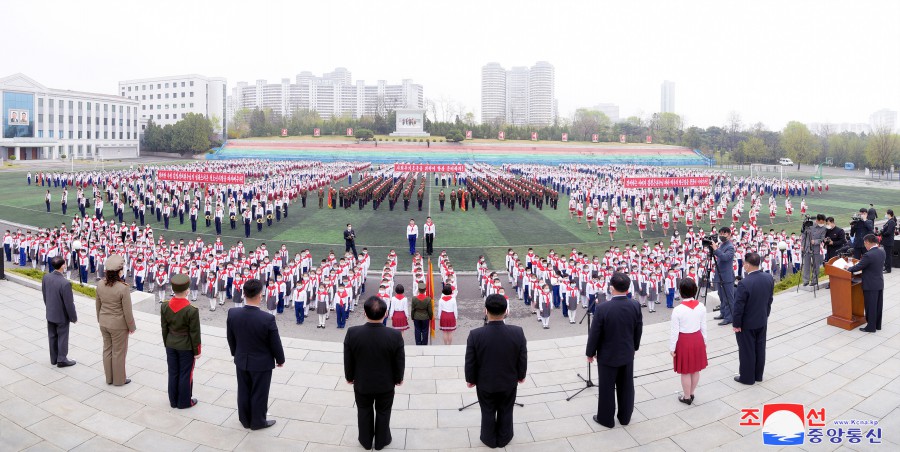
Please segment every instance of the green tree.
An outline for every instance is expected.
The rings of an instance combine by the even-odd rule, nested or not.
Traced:
[[[795,121],[791,121],[785,127],[782,133],[781,143],[789,158],[800,163],[816,163],[816,158],[819,154],[820,143],[809,130],[805,124]]]
[[[356,138],[360,140],[365,141],[371,140],[374,136],[374,132],[369,129],[361,128],[359,129],[355,129],[354,133]]]
[[[873,130],[868,139],[865,153],[867,161],[872,168],[878,170],[887,170],[896,163],[898,154],[898,147],[900,147],[900,137],[892,132],[891,127],[884,125],[877,125]]]
[[[751,136],[746,140],[741,142],[738,146],[735,152],[742,154],[747,162],[756,163],[771,161],[769,149],[761,138],[755,136]]]
[[[605,113],[595,110],[584,108],[580,108],[576,110],[569,139],[573,141],[590,141],[594,132],[606,137],[612,123]]]
[[[465,140],[465,136],[464,136],[463,132],[457,129],[454,129],[447,133],[445,137],[448,142],[460,142]]]

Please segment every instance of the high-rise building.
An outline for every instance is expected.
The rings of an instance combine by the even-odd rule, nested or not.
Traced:
[[[140,102],[141,134],[145,128],[147,121],[152,119],[155,124],[162,126],[176,123],[188,113],[198,113],[210,118],[217,118],[217,124],[215,133],[224,134],[226,123],[226,79],[221,77],[207,77],[202,75],[192,74],[190,75],[158,77],[120,81],[118,84],[120,96]]]
[[[675,113],[675,83],[671,81],[665,80],[661,85],[661,102],[660,113]]]
[[[894,110],[885,109],[881,109],[870,115],[870,124],[873,131],[886,129],[892,131],[896,129],[897,124],[898,112]]]
[[[557,113],[557,105],[555,95],[555,68],[550,64],[541,60],[530,68],[522,66],[506,70],[497,63],[492,62],[482,67],[482,123],[499,122],[520,126],[529,125],[549,125],[555,120]]]
[[[481,123],[486,123],[504,122],[507,115],[506,110],[506,93],[507,73],[498,63],[492,62],[482,67],[481,106]]]
[[[610,119],[611,123],[616,124],[619,120],[620,110],[618,104],[608,103],[600,103],[596,105],[595,104],[594,109],[603,113]]]
[[[274,112],[283,116],[289,116],[298,110],[314,110],[322,117],[347,116],[356,118],[378,114],[386,114],[390,110],[402,108],[424,108],[424,95],[422,86],[414,83],[409,79],[403,79],[399,85],[389,85],[385,80],[379,80],[373,85],[367,85],[361,80],[352,83],[351,72],[345,68],[338,68],[318,78],[308,71],[299,72],[292,84],[290,79],[282,79],[280,83],[269,83],[263,79],[257,80],[253,86],[245,82],[238,82],[228,99],[229,108],[228,121],[232,119],[235,111],[246,108],[251,109],[270,109]]]

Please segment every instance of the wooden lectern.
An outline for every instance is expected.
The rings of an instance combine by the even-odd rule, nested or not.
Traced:
[[[824,264],[825,272],[829,277],[832,308],[832,315],[827,318],[827,324],[849,330],[855,329],[866,322],[864,314],[864,301],[861,280],[854,281],[850,272],[832,265],[841,256],[836,256]],[[847,260],[852,264],[856,263],[856,259],[848,258]]]

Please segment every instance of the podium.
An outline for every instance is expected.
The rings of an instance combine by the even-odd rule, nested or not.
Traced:
[[[855,329],[866,322],[864,314],[864,301],[861,280],[854,281],[851,273],[846,270],[833,266],[833,262],[841,258],[837,256],[828,261],[824,264],[825,272],[829,277],[832,309],[832,315],[827,318],[827,324],[849,330]],[[855,259],[848,259],[855,264]]]

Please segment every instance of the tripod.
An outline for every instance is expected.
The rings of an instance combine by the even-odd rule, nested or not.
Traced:
[[[582,380],[586,385],[565,400],[569,401],[585,390],[592,387],[596,386],[593,382],[591,376],[591,363],[587,362],[587,378],[583,377],[580,373],[576,374],[578,378]],[[586,318],[588,320],[587,325],[588,331],[590,334],[591,316],[596,302],[592,302],[579,322],[579,324],[583,323]]]
[[[805,248],[804,257],[801,258],[801,280],[804,264],[807,266],[808,270],[811,274],[810,279],[810,283],[813,289],[814,297],[815,299],[817,296],[817,287],[819,282],[818,273],[818,266],[815,265],[815,256],[809,248],[809,243]],[[798,283],[796,291],[798,294],[801,284]]]

